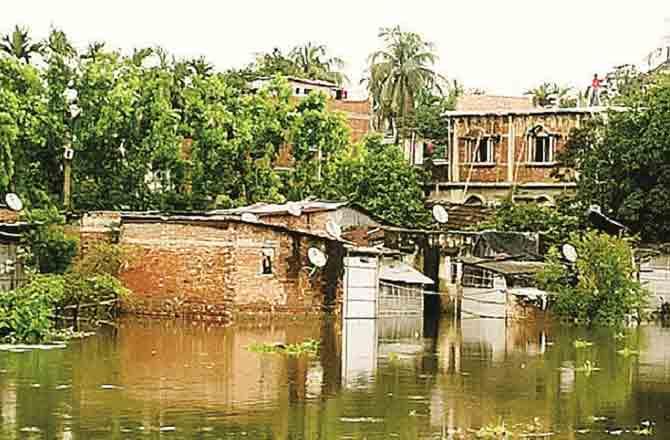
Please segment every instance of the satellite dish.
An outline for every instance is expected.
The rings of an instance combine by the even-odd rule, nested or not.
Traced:
[[[326,230],[328,234],[337,239],[341,238],[342,231],[340,226],[336,223],[332,221],[328,221],[326,225]]]
[[[258,222],[259,220],[257,216],[251,213],[246,212],[241,215],[241,217],[242,221],[247,222]]]
[[[563,256],[567,261],[571,263],[575,263],[576,262],[578,258],[578,254],[576,249],[572,244],[566,243],[561,247],[561,251],[563,255]]]
[[[449,216],[447,210],[441,205],[435,205],[432,210],[432,213],[434,218],[438,223],[443,224],[447,223],[448,221]]]
[[[598,205],[592,205],[589,207],[589,211],[592,212],[601,213],[602,211],[601,207]]]
[[[325,266],[327,261],[326,255],[320,250],[316,248],[309,248],[308,253],[308,258],[311,263],[315,266],[320,268]]]
[[[292,215],[297,217],[301,216],[302,212],[301,208],[299,205],[295,204],[289,204],[287,208],[288,213]]]
[[[8,193],[5,197],[5,201],[7,206],[13,211],[17,212],[22,210],[23,208],[23,203],[22,201],[17,194],[13,193]]]

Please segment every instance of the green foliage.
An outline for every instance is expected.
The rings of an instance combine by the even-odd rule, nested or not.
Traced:
[[[563,318],[585,323],[598,323],[612,325],[621,325],[628,315],[639,315],[648,295],[634,275],[635,268],[630,243],[626,240],[599,233],[591,230],[583,235],[573,234],[570,241],[575,247],[579,256],[574,269],[576,273],[576,283],[571,283],[569,271],[561,260],[558,250],[554,247],[549,253],[547,259],[547,267],[536,276],[539,287],[557,294],[552,310]]]
[[[29,210],[23,216],[24,220],[38,225],[24,235],[24,243],[30,250],[28,265],[34,267],[41,273],[63,273],[68,270],[78,251],[78,238],[65,234],[64,227],[65,219],[54,206],[49,208]]]
[[[568,166],[577,166],[580,173],[577,192],[580,200],[585,204],[598,204],[608,214],[630,227],[633,233],[639,233],[644,241],[664,241],[670,234],[670,193],[666,190],[670,185],[670,76],[660,74],[646,79],[645,87],[629,87],[627,94],[621,98],[628,106],[627,111],[609,113],[606,125],[600,121],[595,121],[571,133],[566,154],[560,159]]]
[[[253,76],[273,76],[279,74],[287,76],[296,76],[302,78],[329,81],[341,85],[348,79],[341,71],[344,66],[344,61],[337,57],[330,56],[328,50],[325,45],[308,42],[290,49],[289,54],[284,54],[281,49],[275,48],[269,53],[257,54],[256,61],[248,68],[253,72]]]
[[[296,356],[305,355],[314,356],[318,353],[320,342],[316,340],[307,340],[303,342],[292,344],[282,344],[254,343],[250,345],[248,349],[253,352],[260,353],[276,353],[285,354],[291,356]]]
[[[128,253],[120,246],[103,242],[99,242],[92,245],[86,252],[84,256],[76,261],[73,268],[73,271],[83,276],[108,275],[112,277],[118,276],[123,265],[128,263]]]
[[[430,217],[423,204],[424,196],[422,184],[425,178],[420,171],[408,164],[398,146],[384,144],[380,136],[374,135],[366,138],[357,148],[341,152],[327,168],[323,195],[327,198],[345,198],[391,223],[411,227],[420,227],[426,225]]]
[[[493,218],[490,222],[482,223],[476,227],[481,230],[494,229],[499,231],[518,232],[531,232],[542,233],[545,241],[548,245],[557,245],[567,240],[571,231],[580,230],[583,226],[584,222],[582,206],[569,199],[559,199],[556,207],[544,206],[536,203],[518,204],[506,201],[496,210]]]
[[[29,343],[38,343],[50,340],[55,334],[54,316],[58,311],[70,306],[76,307],[82,303],[97,302],[108,299],[116,299],[127,295],[127,290],[123,288],[118,280],[106,274],[89,277],[85,277],[78,273],[68,273],[64,275],[36,275],[25,285],[16,290],[0,293],[0,337],[12,342]]]
[[[399,135],[404,138],[407,131],[412,129],[413,114],[417,103],[417,99],[421,93],[439,90],[439,83],[443,78],[431,69],[437,60],[434,47],[431,43],[427,42],[417,33],[404,31],[398,26],[391,28],[381,28],[379,36],[384,42],[384,49],[374,52],[370,57],[370,69],[367,81],[374,108],[380,128],[384,122],[389,122],[398,129]]]

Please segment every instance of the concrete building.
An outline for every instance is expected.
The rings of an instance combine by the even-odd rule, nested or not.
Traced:
[[[580,126],[583,121],[604,111],[601,107],[581,108],[533,108],[517,110],[507,110],[449,111],[444,114],[450,133],[449,141],[440,155],[434,155],[423,165],[430,171],[431,179],[427,189],[433,202],[484,206],[496,205],[514,191],[514,199],[550,204],[562,193],[574,191],[575,186],[572,170],[558,168],[557,156],[565,147],[570,131]]]

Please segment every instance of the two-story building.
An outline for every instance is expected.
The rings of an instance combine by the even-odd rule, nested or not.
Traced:
[[[433,202],[484,206],[495,205],[513,193],[516,200],[552,204],[560,193],[574,191],[575,185],[571,170],[558,168],[557,155],[564,149],[571,130],[578,127],[586,120],[604,111],[601,107],[579,108],[538,108],[487,110],[458,110],[446,112],[444,116],[450,132],[448,144],[435,149],[438,153],[424,161],[424,166],[430,171],[429,194]]]

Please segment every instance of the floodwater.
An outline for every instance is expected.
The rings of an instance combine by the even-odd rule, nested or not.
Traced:
[[[309,322],[270,325],[248,324],[223,329],[212,324],[126,319],[86,340],[72,342],[68,348],[45,351],[15,352],[0,351],[0,439],[449,439],[474,438],[477,429],[502,427],[519,439],[523,435],[553,433],[551,439],[670,438],[670,329],[655,324],[629,329],[618,335],[616,331],[505,323],[499,320],[427,321],[406,319],[377,321]],[[254,342],[299,342],[308,339],[321,340],[321,351],[315,358],[255,353],[246,348]],[[593,342],[592,346],[575,348],[576,339]]]

